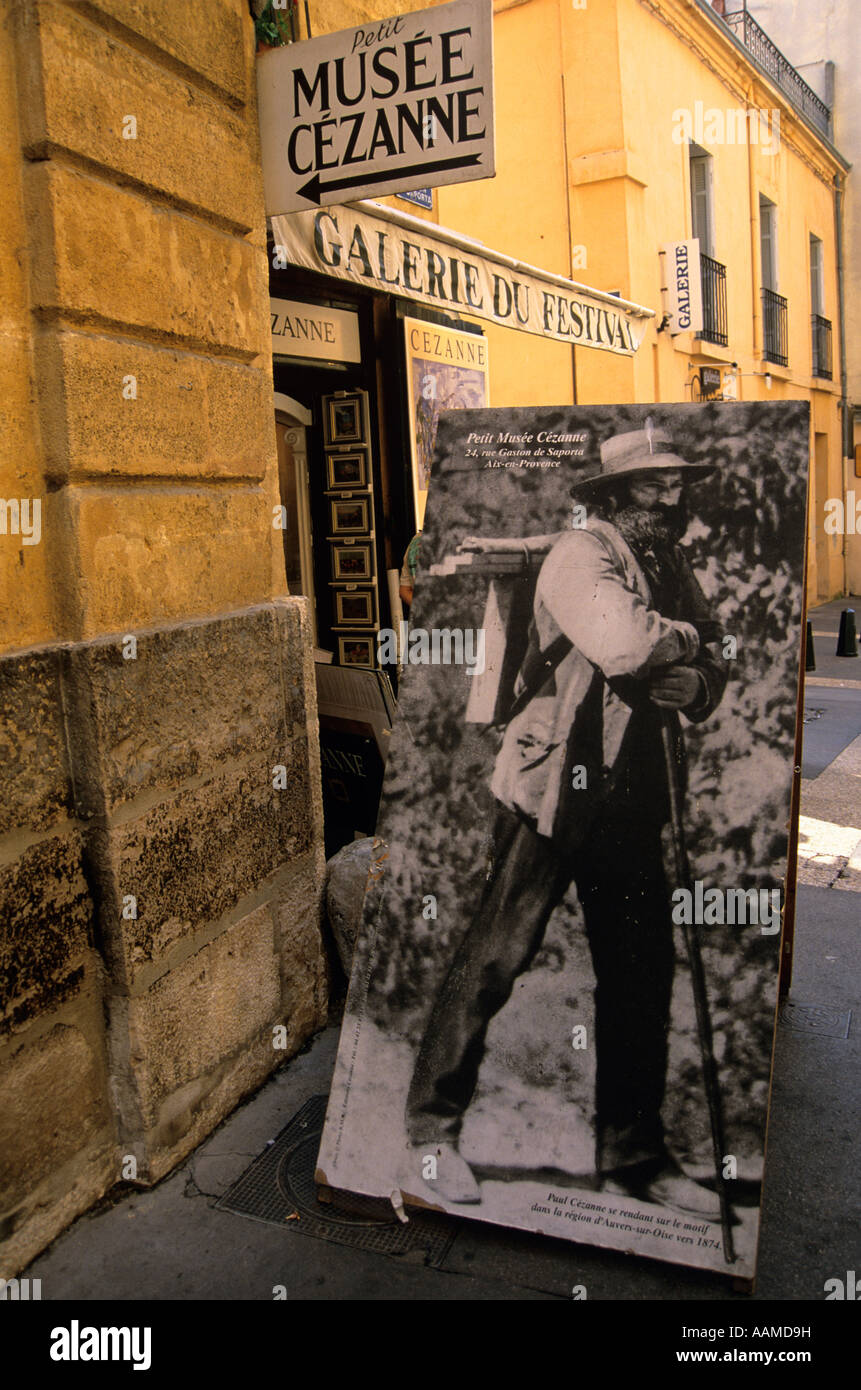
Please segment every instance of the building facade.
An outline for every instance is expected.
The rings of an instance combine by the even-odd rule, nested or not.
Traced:
[[[861,35],[853,6],[818,0],[806,4],[798,0],[747,0],[747,17],[736,21],[755,33],[760,26],[831,112],[830,132],[835,144],[856,170],[861,154],[861,92],[857,78],[861,55]],[[847,425],[845,486],[846,588],[851,595],[861,592],[861,524],[857,519],[857,508],[861,498],[861,187],[854,171],[847,181],[838,210],[842,232],[843,330]],[[850,513],[856,518],[856,528],[850,532],[848,524]]]
[[[529,333],[515,319],[473,314],[469,303],[439,304],[442,324],[486,339],[486,399],[496,405],[805,398],[811,403],[811,466],[808,598],[811,605],[851,590],[856,537],[827,527],[828,503],[846,497],[840,310],[838,212],[845,202],[848,165],[834,145],[830,108],[785,61],[773,76],[764,50],[726,7],[695,0],[602,0],[601,4],[566,5],[553,0],[499,0],[494,5],[497,177],[428,191],[428,209],[417,209],[398,197],[376,200],[377,217],[405,219],[406,212],[480,243],[474,255],[502,255],[653,311],[635,353],[597,352],[569,321],[567,338]],[[403,418],[384,438],[383,489],[375,510],[388,549],[378,568],[397,566],[420,509],[410,463],[412,424]],[[305,254],[297,231],[270,283],[274,297],[300,303],[368,292],[369,272],[360,255],[348,257],[349,234],[335,276],[324,255]],[[389,385],[394,413],[412,410],[409,343],[400,324],[388,337],[367,338],[353,376],[370,373]],[[701,310],[698,330],[669,321],[669,248],[685,244]],[[375,277],[376,314],[402,319],[418,312],[402,286],[392,287]],[[337,650],[338,634],[327,625],[322,560],[315,588],[325,642]],[[323,437],[321,390],[306,382],[303,402],[318,418],[310,433]],[[302,344],[292,344],[282,358],[282,369],[299,381]],[[306,529],[322,535],[329,525],[311,498]],[[277,222],[286,241],[304,219],[294,214]],[[323,11],[314,20],[315,34],[331,27]],[[386,591],[381,583],[377,617],[385,618]]]
[[[375,631],[400,619],[398,576],[407,544],[421,524],[436,410],[466,406],[806,397],[812,404],[811,600],[844,591],[843,543],[819,526],[824,498],[841,494],[840,375],[834,200],[848,167],[829,140],[752,61],[726,21],[699,0],[501,0],[495,7],[497,178],[266,222],[257,121],[254,24],[246,0],[213,0],[204,9],[183,0],[1,0],[0,93],[7,132],[0,237],[3,354],[0,717],[6,786],[0,830],[0,1274],[12,1274],[117,1181],[157,1181],[325,1020],[329,965],[320,908],[324,855],[357,831],[370,831],[385,744],[348,677],[376,679]],[[666,246],[698,242],[703,328],[670,332]],[[309,7],[314,36],[425,5],[341,0]],[[811,254],[818,272],[820,337],[811,337]],[[318,689],[327,696],[322,779]],[[305,36],[305,11],[293,10],[294,39]]]
[[[852,536],[829,534],[825,526],[827,500],[845,496],[835,201],[846,185],[848,166],[823,126],[806,114],[804,84],[783,90],[711,5],[688,0],[611,0],[580,6],[534,0],[526,5],[497,5],[495,31],[500,143],[509,143],[496,181],[439,190],[440,220],[482,238],[492,235],[526,259],[550,254],[559,268],[657,310],[636,357],[610,360],[575,348],[576,399],[581,402],[807,398],[812,404],[808,600],[811,605],[850,591]],[[695,238],[699,242],[703,324],[700,333],[663,327],[668,279],[663,247]],[[566,385],[567,362],[554,373],[536,359],[534,372],[524,362],[516,404],[524,403],[534,380],[545,404]],[[540,187],[549,213],[536,219],[505,178],[510,167],[526,186]]]
[[[105,0],[85,5],[4,1],[0,29],[0,100],[3,106],[2,297],[2,491],[5,523],[0,539],[0,745],[4,756],[0,868],[0,1275],[10,1276],[116,1182],[158,1180],[326,1019],[328,968],[320,930],[322,847],[319,753],[307,604],[287,591],[281,539],[271,526],[278,481],[268,324],[266,240],[256,116],[254,27],[245,3],[222,0],[200,7],[170,0]]]

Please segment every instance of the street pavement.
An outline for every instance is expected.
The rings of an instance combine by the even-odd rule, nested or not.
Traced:
[[[799,883],[842,891],[861,891],[861,657],[837,657],[836,652],[840,613],[844,607],[855,607],[856,625],[861,619],[861,600],[838,600],[809,613],[814,638],[815,670],[806,674],[801,809],[799,832]]]
[[[574,1285],[585,1285],[589,1300],[746,1300],[719,1276],[463,1221],[440,1269],[408,1256],[394,1257],[323,1241],[301,1233],[301,1220],[281,1229],[216,1209],[214,1205],[310,1097],[328,1092],[338,1034],[332,1025],[279,1071],[172,1174],[153,1189],[116,1192],[62,1235],[25,1273],[41,1280],[44,1300],[272,1300],[274,1288],[282,1285],[288,1300],[569,1300]],[[770,1118],[756,1300],[824,1300],[824,1281],[861,1269],[857,1160],[859,1062],[861,1049],[861,659],[834,657],[841,601],[812,611],[817,670],[806,680],[798,903],[791,1003],[816,1006],[826,1031],[813,1032],[799,1020],[778,1027]],[[848,1038],[826,1025],[853,1010]]]

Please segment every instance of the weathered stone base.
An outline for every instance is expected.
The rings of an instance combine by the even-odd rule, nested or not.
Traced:
[[[303,599],[286,599],[224,616],[27,652],[0,661],[0,728],[14,773],[0,831],[0,1275],[12,1276],[81,1211],[123,1177],[149,1183],[162,1177],[326,1020],[329,971],[320,928],[324,865],[313,673]]]
[[[325,1020],[328,992],[328,966],[320,932],[321,868],[318,855],[309,855],[294,870],[293,865],[269,887],[274,896],[245,915],[137,995],[117,995],[110,1001],[112,1073],[129,1081],[117,1091],[122,1135],[130,1137],[127,1152],[136,1155],[138,1180],[156,1181],[192,1149],[233,1107],[287,1057],[292,1055]],[[305,926],[297,931],[278,929],[282,919],[296,920],[289,908],[290,892],[301,892]],[[138,1067],[129,1066],[129,1058],[145,1059]]]
[[[116,1127],[107,1096],[101,997],[93,988],[70,1005],[38,1020],[16,1045],[6,1046],[0,1060],[0,1278],[18,1271],[66,1225],[102,1195],[116,1181]]]

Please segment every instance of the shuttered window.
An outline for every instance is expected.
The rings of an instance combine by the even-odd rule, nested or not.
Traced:
[[[692,209],[692,236],[699,239],[701,252],[709,256],[713,255],[712,219],[712,160],[710,156],[692,154],[690,160],[691,199]]]
[[[812,315],[823,315],[824,311],[823,278],[823,242],[811,234],[810,239],[811,310]]]
[[[763,288],[777,292],[776,206],[764,197],[760,195],[761,282]]]

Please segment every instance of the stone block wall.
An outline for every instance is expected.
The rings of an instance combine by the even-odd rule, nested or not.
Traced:
[[[0,414],[0,498],[40,501],[42,535],[32,544],[8,525],[0,536],[0,746],[4,791],[0,804],[0,1276],[9,1277],[132,1167],[141,1183],[159,1179],[326,1019],[327,965],[321,940],[322,816],[311,641],[304,600],[287,596],[280,533],[271,527],[278,496],[269,340],[265,232],[255,103],[253,26],[244,0],[208,0],[205,6],[162,0],[1,0],[0,115],[8,132],[0,167],[8,197],[0,208],[1,336],[5,409]],[[287,1049],[274,1047],[276,1025],[286,1025]]]

